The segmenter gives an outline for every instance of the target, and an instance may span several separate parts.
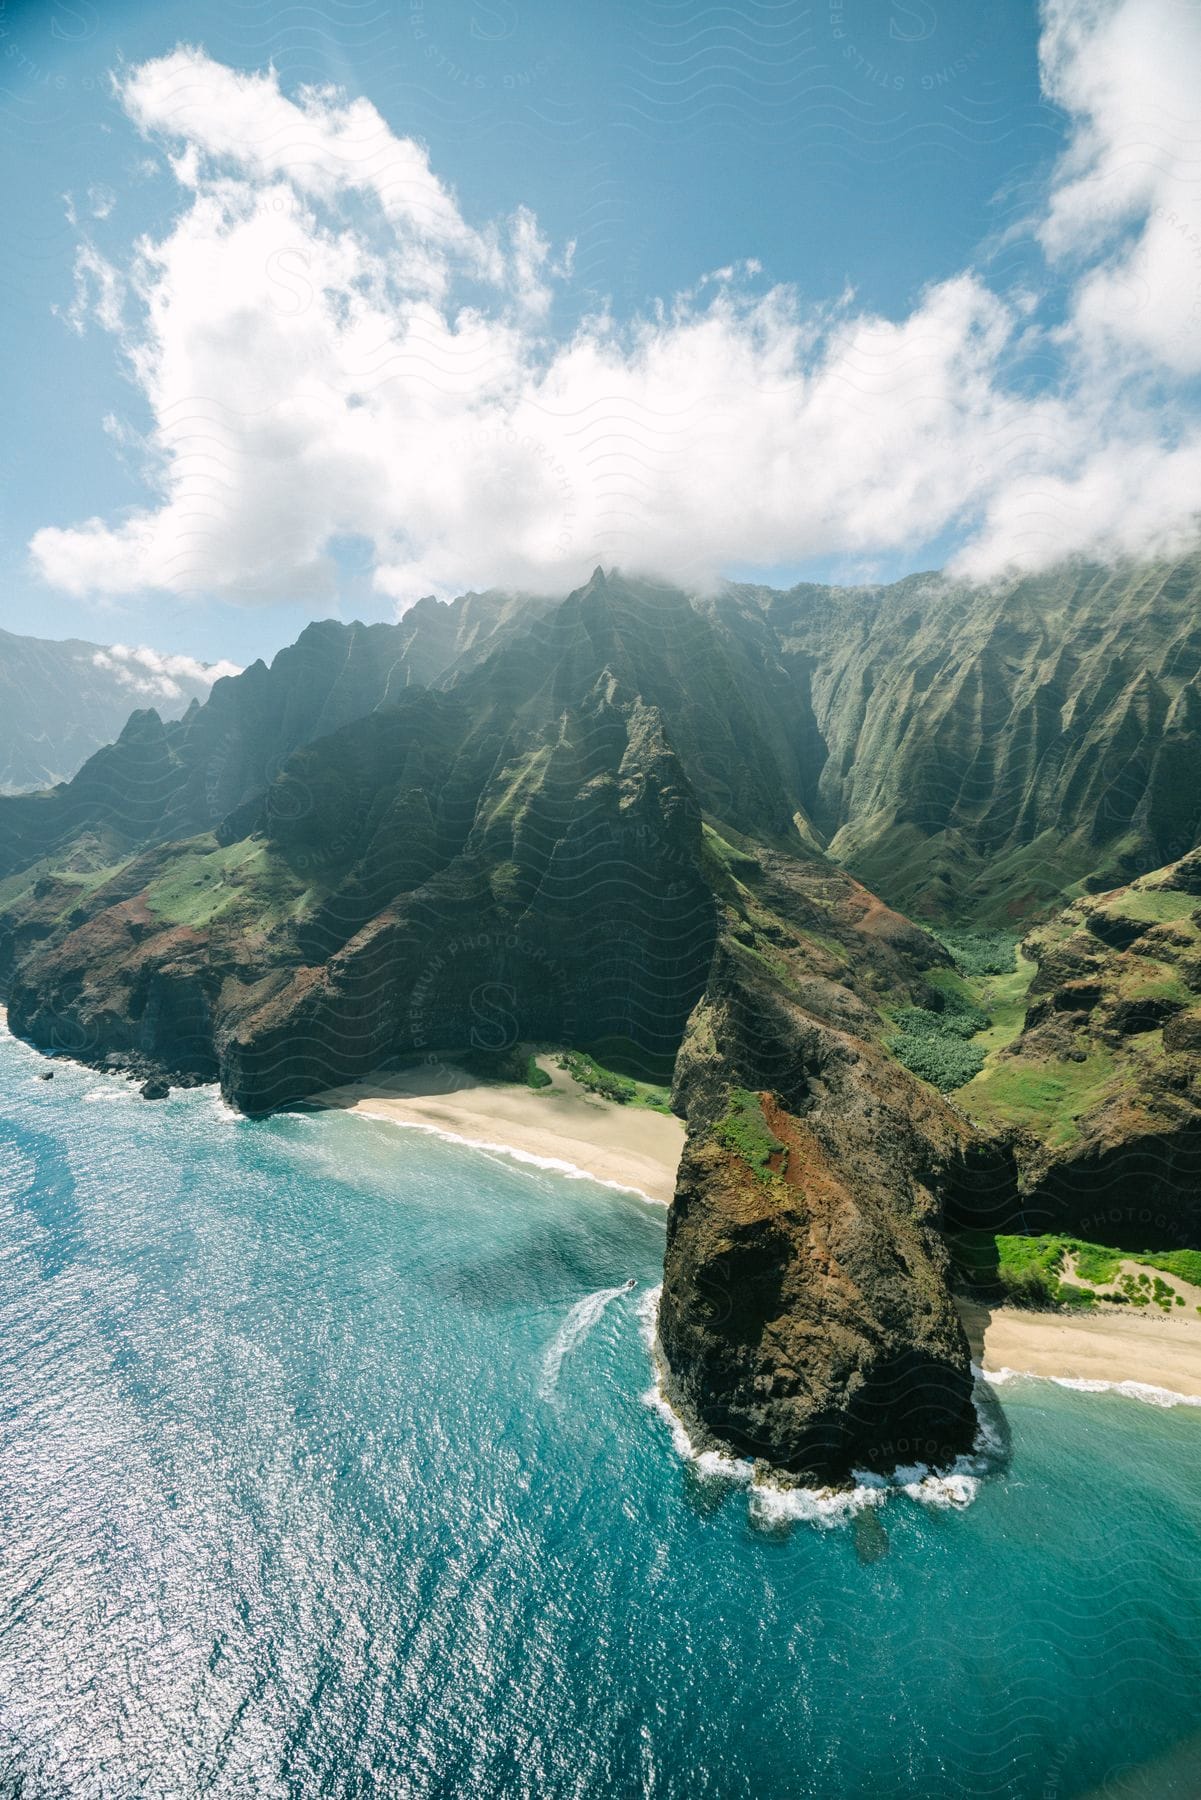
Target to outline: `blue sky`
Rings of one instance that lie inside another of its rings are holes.
[[[718,574],[884,577],[967,553],[973,575],[1083,552],[1159,551],[1187,530],[1196,369],[1189,339],[1201,242],[1189,155],[1197,10],[1169,0],[1037,6],[972,0],[738,0],[730,8],[663,0],[545,4],[542,0],[331,0],[316,11],[274,4],[105,5],[58,0],[0,11],[0,97],[5,123],[0,229],[13,252],[4,288],[0,623],[13,630],[143,642],[212,659],[270,654],[313,615],[388,617],[420,591],[565,583],[595,554],[699,581]],[[187,545],[199,431],[185,444],[177,425],[197,369],[221,421],[221,483],[204,476],[204,554]],[[431,234],[427,199],[400,215],[374,170],[408,157],[410,139],[424,147],[434,202],[451,210]],[[229,245],[254,206],[260,234],[276,208],[300,236],[261,244],[273,271],[268,331],[252,236],[239,263]],[[578,426],[614,403],[624,428],[593,431],[582,464]],[[1116,531],[1111,494],[1135,469],[1142,484]],[[346,143],[361,151],[364,118],[380,154],[347,175]],[[435,361],[422,373],[411,358],[413,319]],[[1022,530],[1051,494],[1054,527]],[[494,385],[483,396],[458,376],[477,366]],[[1107,386],[1101,444],[1094,407],[1100,369]],[[1130,180],[1130,142],[1142,142],[1143,179]],[[295,413],[287,368],[311,398]],[[274,155],[299,127],[310,147]],[[306,319],[287,324],[289,281]],[[259,389],[251,341],[273,376]],[[183,44],[195,60],[163,64]]]

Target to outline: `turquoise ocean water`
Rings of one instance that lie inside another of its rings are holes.
[[[766,1517],[739,1485],[682,1461],[649,1394],[645,1298],[659,1277],[665,1214],[634,1197],[344,1114],[237,1121],[206,1091],[147,1106],[127,1083],[61,1063],[50,1083],[33,1051],[0,1036],[0,1794],[24,1800],[140,1796],[714,1796],[1066,1796],[1131,1792],[1201,1794],[1201,1545],[1201,1413],[1023,1380],[999,1388],[1003,1450],[965,1508],[895,1492],[863,1523]]]

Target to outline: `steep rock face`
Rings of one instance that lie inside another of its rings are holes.
[[[988,589],[962,587],[931,573],[881,588],[843,590],[805,585],[786,592],[735,586],[708,598],[603,570],[560,603],[497,594],[467,595],[448,608],[424,600],[396,626],[314,625],[272,663],[215,684],[210,701],[171,725],[143,713],[66,787],[0,802],[0,879],[89,835],[111,863],[143,845],[211,830],[238,838],[289,754],[418,686],[480,696],[479,673],[488,674],[488,718],[507,689],[528,707],[527,669],[541,671],[547,699],[570,705],[603,670],[658,711],[705,814],[785,848],[827,846],[874,889],[920,917],[972,912],[1002,921],[1040,915],[1075,880],[1103,889],[1182,855],[1201,832],[1201,564],[1197,559],[1114,570],[1070,568]]]
[[[133,713],[118,739],[93,755],[72,780],[49,791],[0,799],[0,880],[53,853],[65,853],[86,838],[94,861],[116,862],[146,844],[186,838],[210,830],[231,839],[243,835],[269,791],[280,807],[295,806],[296,795],[275,785],[280,770],[293,751],[393,702],[411,688],[447,678],[458,666],[478,666],[506,635],[520,636],[549,603],[498,594],[468,594],[448,607],[421,601],[397,626],[322,622],[311,625],[267,667],[261,661],[214,684],[205,705],[192,704],[182,718],[165,723],[153,708]]]
[[[988,857],[1002,914],[1031,904],[1029,850],[1057,882],[1068,863],[1144,857],[1163,831],[1188,825],[1169,777],[1191,768],[1194,639],[1184,629],[1189,567],[1111,592],[1081,573],[1055,594],[1020,590],[1002,619],[996,599],[921,580],[856,595],[738,590],[702,603],[671,589],[601,573],[557,607],[470,595],[449,610],[421,604],[396,627],[314,627],[292,651],[225,684],[176,726],[144,712],[66,788],[0,803],[0,970],[14,1027],[41,1045],[178,1081],[219,1078],[228,1097],[250,1113],[285,1105],[398,1058],[501,1051],[527,1039],[607,1047],[658,1079],[671,1069],[689,1137],[670,1226],[660,1332],[669,1392],[694,1433],[817,1480],[904,1461],[944,1462],[971,1440],[970,1368],[947,1288],[940,1222],[1070,1225],[1095,1236],[1098,1196],[1138,1183],[1176,1223],[1157,1242],[1195,1240],[1200,874],[1188,858],[1159,880],[1089,897],[1029,944],[1040,961],[1023,1036],[947,1102],[888,1054],[896,1009],[936,1006],[957,979],[944,948],[820,852],[823,832],[931,909],[970,892]]]
[[[987,588],[971,588],[931,573],[881,588],[734,589],[711,607],[722,626],[786,672],[807,735],[809,767],[801,790],[809,815],[837,857],[898,906],[931,918],[969,909],[1001,921],[1044,912],[1072,882],[1090,875],[1103,888],[1180,857],[1201,835],[1201,559],[1194,555],[1177,562],[1108,568],[1068,567]]]
[[[714,905],[698,869],[700,819],[653,710],[604,694],[557,727],[555,741],[499,762],[470,808],[470,827],[460,848],[418,884],[397,895],[314,972],[306,970],[239,1022],[223,1041],[223,1076],[236,1103],[254,1110],[368,1070],[386,1056],[466,1049],[500,1051],[519,1039],[616,1045],[634,1066],[659,1077],[669,1068],[689,1009],[703,984],[714,935]],[[455,788],[447,807],[451,832],[463,792]],[[373,886],[372,846],[359,865]]]
[[[777,868],[732,897],[704,996],[691,1017],[677,1065],[675,1100],[688,1119],[688,1136],[669,1224],[659,1328],[663,1386],[697,1443],[729,1447],[811,1481],[841,1481],[857,1468],[886,1469],[909,1460],[943,1466],[971,1445],[976,1427],[968,1350],[947,1283],[947,1260],[939,1234],[942,1190],[964,1169],[975,1135],[939,1097],[907,1075],[880,1049],[874,999],[919,988],[923,971],[939,959],[937,948],[910,927],[882,933],[874,907],[861,907],[862,891],[831,900],[824,927],[847,957],[836,980],[813,966],[824,950],[779,914],[758,908],[805,880],[805,871]]]
[[[534,622],[522,639],[508,638],[491,659],[488,678],[492,691],[509,686],[524,696],[529,665],[552,671],[549,690],[562,705],[603,672],[657,710],[704,813],[760,836],[795,844],[797,829],[808,830],[800,799],[805,732],[794,725],[795,704],[786,674],[778,665],[755,654],[677,588],[598,569],[588,583]],[[478,686],[462,664],[441,683],[454,691]]]
[[[708,826],[664,713],[676,716],[710,794],[730,795],[762,834],[792,828],[776,797],[789,744],[738,715],[735,669],[676,595],[653,594],[641,615],[628,592],[598,577],[567,607],[434,690],[410,684],[389,702],[292,750],[262,795],[225,815],[221,832],[149,847],[111,873],[38,876],[8,915],[10,1021],[36,1042],[176,1080],[218,1077],[228,1098],[259,1113],[369,1072],[392,1057],[500,1050],[526,1039],[610,1046],[648,1075],[666,1076],[688,1027],[674,1092],[689,1122],[689,1146],[672,1221],[663,1332],[682,1408],[705,1428],[799,1472],[835,1478],[855,1463],[949,1454],[971,1435],[967,1355],[948,1299],[935,1229],[937,1171],[962,1148],[947,1110],[883,1054],[881,1006],[919,997],[926,971],[948,962],[940,946],[816,853],[807,859]],[[752,753],[745,775],[733,771],[734,741],[706,728],[719,696],[697,707],[696,631],[722,673],[726,705]],[[782,1157],[777,1167],[753,1168],[723,1122],[750,1090]],[[698,1300],[723,1269],[740,1301],[725,1322],[712,1319]],[[145,721],[148,757],[162,751],[162,728]]]

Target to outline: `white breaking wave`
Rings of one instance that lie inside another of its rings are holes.
[[[647,1292],[638,1306],[644,1335],[655,1369],[655,1382],[642,1399],[667,1422],[675,1451],[704,1477],[725,1480],[748,1490],[748,1512],[752,1522],[775,1525],[796,1521],[828,1528],[849,1523],[865,1508],[882,1506],[891,1494],[901,1494],[921,1504],[951,1510],[964,1510],[976,1497],[982,1479],[1000,1466],[1004,1452],[1001,1441],[978,1406],[976,1436],[972,1451],[957,1458],[948,1471],[937,1471],[924,1464],[900,1465],[889,1474],[852,1470],[852,1487],[779,1486],[756,1478],[753,1462],[714,1450],[699,1450],[663,1392],[655,1344],[661,1286]]]
[[[981,1371],[985,1380],[992,1385],[1001,1385],[1014,1380],[1049,1381],[1056,1385],[1079,1392],[1090,1393],[1111,1392],[1165,1409],[1177,1406],[1201,1407],[1201,1396],[1186,1395],[1158,1386],[1133,1380],[1110,1380],[1061,1376],[1045,1376],[1006,1368],[994,1371]]]
[[[628,1290],[624,1285],[599,1290],[586,1296],[572,1306],[544,1358],[540,1394],[543,1399],[550,1399],[555,1391],[564,1359],[595,1326],[612,1300]]]

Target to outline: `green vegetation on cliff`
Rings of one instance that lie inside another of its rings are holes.
[[[762,1182],[786,1172],[788,1155],[786,1147],[775,1135],[767,1123],[760,1095],[736,1087],[730,1094],[730,1108],[717,1124],[715,1135],[726,1148],[734,1152]]]
[[[1076,1060],[1017,1057],[999,1061],[978,1076],[959,1098],[971,1115],[999,1126],[1014,1125],[1033,1133],[1049,1145],[1066,1145],[1077,1137],[1080,1121],[1104,1096],[1118,1068],[1112,1051],[1100,1046]]]
[[[888,1047],[906,1068],[945,1093],[962,1087],[980,1073],[990,1052],[1011,1041],[1021,1027],[1024,996],[1035,966],[1018,957],[1012,933],[967,929],[934,934],[955,959],[955,969],[932,969],[927,976],[928,1004],[897,1009],[891,1015],[897,1033],[888,1040]]]
[[[1190,1024],[1201,1002],[1201,937],[1191,858],[1108,894],[1083,895],[1028,936],[1021,961],[1031,974],[1022,1003],[1022,1030],[988,1048],[984,1069],[959,1094],[960,1103],[982,1123],[1033,1134],[1052,1151],[1067,1149],[1116,1126],[1125,1135],[1141,1120],[1143,1130],[1153,1130],[1156,1115],[1186,1117],[1192,1081],[1191,1047],[1201,1047],[1201,1031]]]
[[[935,990],[942,1003],[938,1011],[927,1007],[905,1007],[892,1014],[899,1033],[890,1040],[888,1047],[908,1069],[944,1092],[960,1087],[983,1068],[984,1054],[971,1040],[990,1025],[989,1017],[960,992],[947,988]]]
[[[1012,932],[1005,929],[970,927],[944,927],[933,933],[950,952],[961,975],[967,977],[1007,976],[1014,972],[1018,940]]]
[[[446,607],[423,601],[394,626],[314,624],[272,663],[215,684],[210,701],[176,722],[144,710],[65,787],[0,808],[0,876],[71,843],[84,828],[106,838],[114,852],[215,830],[225,839],[264,825],[259,809],[289,756],[415,690],[471,693],[481,733],[503,694],[514,702],[491,747],[497,762],[477,823],[520,839],[538,829],[554,735],[509,728],[536,691],[521,681],[523,664],[577,702],[588,684],[604,677],[655,710],[707,820],[783,851],[829,851],[890,902],[962,936],[966,925],[1003,930],[1046,913],[1074,886],[1105,890],[1177,857],[1201,832],[1201,642],[1193,627],[1201,595],[1201,557],[1115,569],[1072,567],[981,589],[925,574],[887,586],[840,590],[808,584],[783,592],[733,584],[711,597],[603,572],[563,601],[471,594]],[[522,899],[520,856],[494,859],[498,900]],[[988,942],[963,946],[984,974]],[[297,785],[281,803],[302,808],[310,796]]]
[[[570,1050],[559,1055],[559,1064],[587,1091],[619,1104],[641,1106],[665,1113],[670,1113],[669,1089],[661,1085],[640,1080],[604,1066],[593,1056],[582,1050]]]
[[[965,914],[999,928],[1046,912],[1076,882],[1093,880],[1103,890],[1166,863],[1196,842],[1201,828],[1201,643],[1195,625],[1201,591],[1201,557],[1111,568],[1076,565],[975,590],[934,575],[915,576],[886,588],[839,591],[807,586],[759,600],[783,657],[805,670],[815,729],[828,753],[809,812],[836,855],[893,903],[932,920],[961,920]]]

